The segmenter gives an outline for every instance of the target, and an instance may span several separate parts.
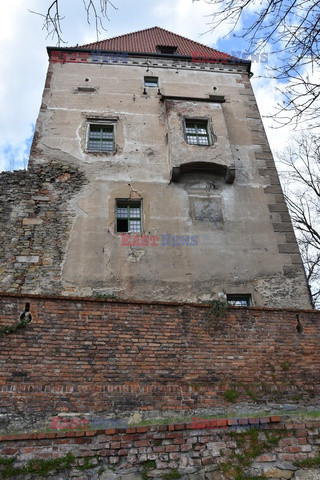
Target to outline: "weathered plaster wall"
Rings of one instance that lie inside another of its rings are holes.
[[[18,320],[26,301],[30,302],[32,321],[28,326],[0,339],[0,413],[26,415],[39,414],[100,412],[131,415],[136,411],[157,411],[190,410],[228,406],[226,390],[236,390],[238,402],[254,400],[259,404],[272,401],[290,403],[298,400],[308,402],[317,401],[320,391],[319,379],[320,365],[319,341],[320,337],[319,311],[308,311],[230,308],[225,318],[217,319],[207,306],[147,303],[131,303],[101,300],[11,296],[0,296],[0,325],[10,325]],[[303,332],[297,332],[297,314],[299,314]]]
[[[60,252],[46,268],[45,280],[41,269],[29,265],[28,283],[22,275],[17,282],[13,265],[3,263],[0,272],[0,289],[4,291],[46,292],[50,291],[78,295],[113,294],[121,298],[196,301],[219,297],[220,293],[251,293],[255,305],[309,308],[310,302],[298,249],[269,148],[247,74],[240,65],[201,65],[149,59],[149,69],[146,73],[145,59],[134,58],[127,64],[50,64],[30,161],[30,176],[37,170],[39,175],[55,161],[66,169],[76,169],[88,181],[74,186],[70,177],[66,183],[74,191],[60,190],[58,212],[46,217],[45,225],[59,238]],[[198,236],[198,246],[121,246],[121,236],[115,233],[115,198],[142,198],[144,234],[160,236],[164,234]],[[44,251],[25,248],[25,234],[20,226],[32,221],[32,232],[40,232],[43,219],[31,197],[26,212],[14,187],[20,174],[6,174],[0,177],[1,192],[14,208],[7,218],[8,228],[18,232],[14,248],[9,234],[3,240],[7,253],[3,260],[18,264],[17,256],[38,256],[37,265],[47,261]],[[85,151],[86,119],[96,117],[116,120],[116,153],[94,154]],[[196,117],[210,117],[216,142],[211,147],[199,147],[186,144],[183,137],[183,118],[185,114]],[[235,165],[236,175],[233,185],[224,183],[223,178],[212,172],[182,175],[177,183],[170,182],[172,167],[194,161],[205,161],[210,164]],[[159,76],[160,94],[207,98],[211,94],[224,95],[227,101],[223,104],[161,100],[157,89],[147,87],[147,95],[143,94],[143,75]],[[56,240],[46,233],[46,243],[49,249],[56,249]],[[63,218],[68,225],[60,236],[55,228]],[[21,195],[25,198],[29,193],[22,184]]]

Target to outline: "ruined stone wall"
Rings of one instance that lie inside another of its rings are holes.
[[[70,230],[72,226],[74,213],[66,208],[68,201],[73,198],[85,183],[85,176],[75,167],[50,159],[50,161],[25,171],[5,172],[0,174],[0,216],[1,220],[0,237],[0,291],[12,292],[57,293],[62,290],[61,279],[61,267],[64,257]]]
[[[272,480],[318,480],[320,473],[320,454],[319,421],[281,421],[280,417],[271,416],[264,419],[267,423],[264,429],[260,430],[255,418],[247,419],[251,424],[233,429],[231,418],[228,426],[221,428],[196,428],[190,423],[145,426],[103,430],[38,433],[19,435],[4,435],[0,437],[0,472],[12,472],[18,468],[25,474],[18,478],[44,478],[38,472],[47,467],[50,478],[57,480],[64,478],[80,478],[84,480],[144,480],[148,478],[199,480],[258,479],[268,478]]]
[[[259,403],[270,401],[281,403],[316,401],[320,392],[319,387],[320,358],[319,343],[320,333],[319,312],[273,309],[243,308],[230,308],[225,317],[217,318],[208,306],[175,304],[132,302],[54,297],[1,295],[0,300],[0,325],[11,325],[19,319],[26,302],[30,302],[31,323],[13,333],[4,335],[0,340],[0,414],[38,415],[60,413],[110,412],[133,415],[135,411],[149,412],[192,411],[203,408],[211,410],[234,402],[253,401]],[[299,333],[297,329],[297,314],[300,322]]]

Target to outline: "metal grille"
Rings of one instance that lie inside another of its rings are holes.
[[[209,138],[207,121],[186,120],[186,138],[188,144],[197,145],[209,145]]]
[[[227,303],[232,306],[235,306],[246,307],[251,305],[251,295],[247,294],[241,295],[233,295],[229,294],[231,295],[227,295]]]
[[[109,152],[114,150],[114,129],[113,125],[89,125],[89,135],[87,149],[91,151]]]
[[[142,229],[141,228],[141,201],[130,201],[118,200],[117,203],[116,215],[117,219],[117,232],[129,232],[140,233]]]
[[[158,85],[158,77],[144,77],[144,86],[147,87],[157,87]]]

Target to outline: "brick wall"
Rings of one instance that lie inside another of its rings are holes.
[[[320,389],[318,380],[320,369],[320,312],[248,308],[231,308],[225,318],[218,319],[211,315],[208,306],[84,299],[10,295],[0,295],[0,325],[10,325],[18,320],[26,301],[30,302],[32,321],[28,326],[0,339],[0,414],[48,414],[69,412],[106,412],[131,416],[134,411],[162,411],[208,409],[230,405],[230,390],[236,402],[249,401],[263,402],[267,399],[279,402],[315,401]],[[298,315],[304,332],[298,333],[296,328]]]
[[[175,475],[167,478],[178,478],[177,473],[184,478],[216,480],[226,478],[245,478],[310,479],[317,478],[314,473],[301,477],[301,471],[305,474],[298,462],[319,457],[320,446],[319,431],[320,421],[281,422],[280,417],[267,417],[267,429],[260,430],[255,419],[247,419],[256,426],[251,425],[250,430],[239,427],[231,431],[230,418],[226,427],[197,429],[190,424],[181,424],[159,425],[92,431],[76,431],[49,433],[37,433],[21,435],[6,435],[0,437],[0,457],[11,458],[21,467],[31,460],[50,460],[72,455],[71,469],[62,473],[64,478],[72,478],[81,475],[81,479],[130,479],[134,471],[140,473],[144,479],[150,477],[166,478],[164,474],[175,471]],[[238,477],[236,468],[242,462],[247,475]],[[87,473],[80,474],[78,468],[87,465]],[[263,477],[251,477],[252,474],[267,475]],[[254,429],[258,430],[258,436],[251,435]],[[0,466],[0,470],[6,468],[3,461]],[[255,449],[254,456],[251,450],[253,444]],[[319,469],[312,471],[320,473]],[[138,480],[139,475],[133,477]]]

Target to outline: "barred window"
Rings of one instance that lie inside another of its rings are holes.
[[[99,152],[113,152],[115,148],[114,135],[114,125],[110,125],[96,124],[90,123],[89,126],[87,148],[88,151]]]
[[[206,146],[210,145],[210,141],[208,129],[208,120],[185,119],[185,124],[186,140],[188,144],[195,145],[202,145]]]
[[[158,77],[145,76],[144,79],[144,86],[147,87],[158,87],[159,83],[158,81]]]
[[[245,307],[252,305],[251,296],[250,294],[227,294],[227,303],[232,306],[236,306]]]
[[[116,202],[116,226],[117,232],[139,233],[142,231],[141,212],[141,201],[135,201],[119,199]]]

